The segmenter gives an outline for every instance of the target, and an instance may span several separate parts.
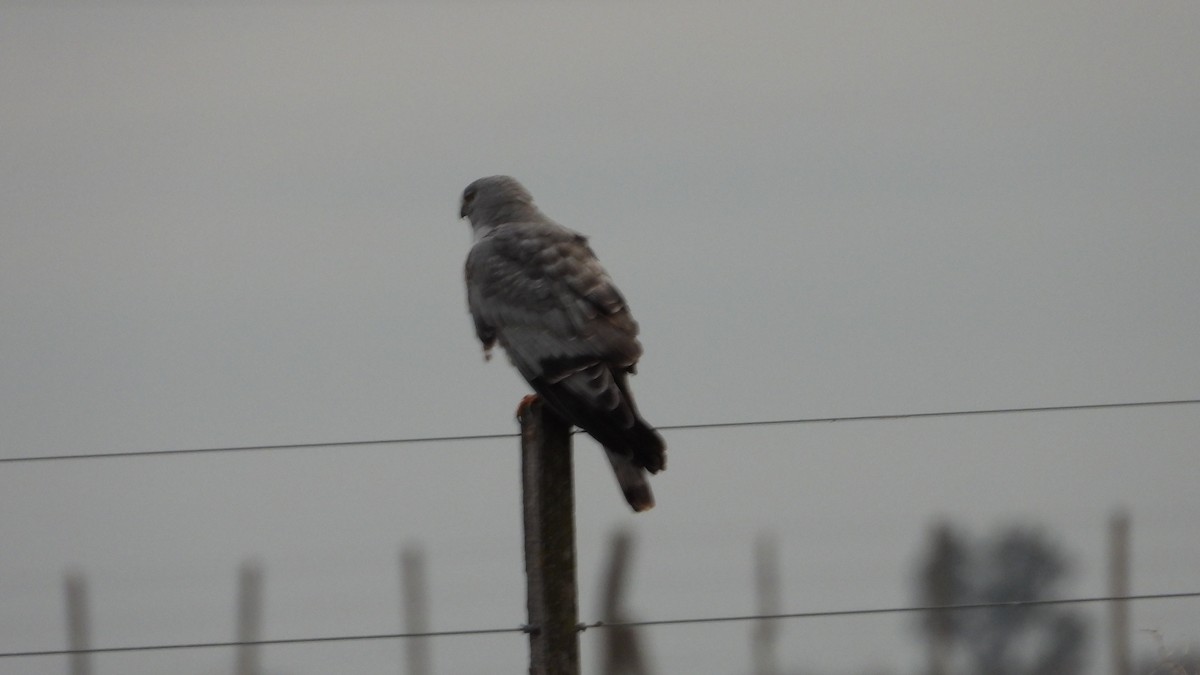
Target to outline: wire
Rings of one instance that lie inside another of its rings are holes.
[[[821,618],[848,616],[968,610],[1127,601],[1200,598],[1200,592],[1184,592],[1121,596],[1093,597],[926,606],[882,608],[775,614],[724,616],[638,621],[610,622],[598,621],[579,625],[579,630],[612,628],[735,622],[766,620]],[[78,649],[0,652],[0,658],[52,656],[92,653],[107,653],[186,649],[219,648],[360,641],[387,639],[426,638],[453,636],[471,636],[508,633],[528,633],[533,630],[528,625],[519,627],[411,633],[392,633],[243,641],[182,643]]]
[[[211,648],[229,648],[251,646],[302,644],[413,638],[427,638],[451,636],[474,636],[478,635],[527,632],[525,627],[443,631],[415,633],[392,633],[261,640],[246,641],[181,643],[78,649],[25,651],[21,652],[0,652],[0,658],[21,657],[54,656],[94,653],[121,653],[147,651]]]
[[[878,422],[882,420],[977,416],[981,414],[1002,414],[1073,411],[1158,406],[1179,406],[1200,404],[1200,399],[1177,399],[1179,400],[1122,402],[1118,404],[1092,404],[1061,406],[1037,406],[1013,408],[984,408],[980,410],[878,414],[860,414],[848,417],[803,417],[787,419],[765,419],[748,422],[720,422],[659,426],[659,431],[680,431],[692,429],[732,429],[741,426],[775,426],[787,424],[812,424],[824,422]],[[0,458],[0,464],[17,464],[17,462],[115,458],[138,458],[142,456],[182,455],[214,453],[237,453],[314,448],[346,448],[356,446],[380,446],[415,443],[441,443],[455,441],[488,441],[500,438],[515,438],[521,434],[475,434],[452,436],[419,436],[404,438],[382,438],[376,441],[336,441],[309,443],[278,443],[267,446],[240,446],[201,448],[187,448],[176,450],[135,450],[123,453],[90,453],[19,456],[15,458]]]
[[[1146,407],[1190,405],[1200,404],[1200,399],[1180,399],[1151,401],[1008,408],[978,409],[950,411],[801,418],[731,422],[700,423],[658,426],[659,431],[668,431],[808,424],[815,423],[880,421],[942,417],[970,416]],[[391,445],[488,440],[519,437],[518,433],[493,433],[489,434],[413,437],[373,440],[341,441],[195,448],[99,453],[69,454],[0,458],[0,464],[30,462],[85,459],[120,458],[196,454],[245,452],[393,444]]]
[[[748,615],[617,622],[598,621],[590,624],[581,624],[581,629],[596,628],[610,628],[733,622],[763,620],[796,619],[943,611],[957,611],[996,608],[1008,608],[1124,601],[1200,598],[1200,592],[1185,592],[1139,595],[996,602],[947,605],[859,609],[777,614]]]
[[[321,447],[343,447],[394,444],[405,444],[484,440],[517,437],[515,433],[418,437],[372,440],[320,442],[219,447],[191,448],[171,450],[157,450],[97,453],[70,454],[0,458],[0,464],[7,463],[46,461],[59,460],[142,457],[153,456],[264,451],[295,449],[307,449]]]
[[[832,417],[820,417],[741,422],[707,423],[656,427],[660,430],[702,429],[818,423],[827,422],[846,422],[879,421],[941,417],[970,416],[1087,410],[1200,404],[1200,399],[1179,399],[1154,401],[1026,407],[983,409],[913,413],[884,414]]]

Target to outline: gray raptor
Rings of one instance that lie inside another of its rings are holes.
[[[469,219],[476,240],[466,261],[466,280],[469,310],[487,359],[498,341],[513,364],[546,404],[566,420],[587,432],[604,447],[625,497],[635,512],[651,509],[655,502],[646,475],[665,468],[665,445],[660,435],[639,415],[627,381],[643,351],[636,337],[639,330],[622,296],[582,236],[552,221],[539,210],[528,191],[511,176],[490,176],[473,181],[463,192],[460,216]]]

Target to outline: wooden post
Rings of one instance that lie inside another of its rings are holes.
[[[616,625],[607,627],[603,632],[600,674],[605,675],[648,675],[649,671],[636,628]],[[629,617],[623,606],[627,575],[633,540],[629,530],[622,530],[615,533],[612,538],[611,551],[605,585],[601,592],[604,602],[600,615],[602,621],[617,623],[628,621]]]
[[[90,648],[90,635],[85,578],[79,573],[70,573],[65,578],[68,630],[68,648],[73,651],[69,658],[69,672],[73,675],[88,675],[92,674],[91,654],[87,652],[75,652],[75,650],[86,650]]]
[[[1130,594],[1129,573],[1129,516],[1121,510],[1111,517],[1110,526],[1109,592],[1111,597],[1126,597]],[[1109,603],[1113,675],[1130,675],[1132,671],[1129,638],[1129,609],[1127,601],[1113,601]]]
[[[760,535],[755,548],[756,567],[755,580],[757,600],[757,610],[760,615],[774,615],[780,612],[780,590],[778,556],[778,549],[774,537],[769,535]],[[753,624],[753,645],[752,649],[753,671],[756,675],[774,675],[778,672],[776,654],[776,646],[779,628],[779,622],[772,620],[759,620]]]
[[[530,640],[530,675],[579,675],[579,652],[573,481],[570,427],[539,400],[524,406],[521,418],[522,479],[527,587],[528,624]]]
[[[261,675],[259,646],[252,644],[245,644],[261,640],[262,597],[262,570],[257,564],[246,562],[241,565],[239,572],[238,615],[237,626],[237,640],[240,644],[236,647],[235,664],[235,674],[240,675]]]
[[[428,632],[425,571],[424,556],[421,549],[415,546],[405,546],[401,555],[401,576],[403,603],[404,632],[411,634]],[[407,675],[430,675],[429,638],[409,638],[404,641]]]

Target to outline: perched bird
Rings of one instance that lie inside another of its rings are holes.
[[[476,239],[465,264],[468,306],[487,359],[498,341],[511,361],[541,399],[562,418],[587,432],[604,447],[625,497],[635,512],[653,508],[654,500],[646,475],[665,468],[665,445],[660,435],[639,415],[627,381],[643,351],[636,337],[638,330],[623,297],[597,259],[585,237],[554,222],[539,210],[527,189],[509,176],[490,176],[473,181],[462,194],[460,217],[468,218]]]

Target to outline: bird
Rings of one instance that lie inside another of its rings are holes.
[[[564,420],[590,434],[604,449],[625,499],[635,512],[650,510],[656,503],[647,477],[666,468],[666,446],[660,434],[640,415],[628,383],[644,350],[637,338],[638,328],[622,295],[598,260],[584,236],[553,221],[536,206],[529,191],[511,176],[497,175],[477,179],[464,188],[459,216],[468,220],[475,238],[464,265],[468,308],[487,361],[498,342],[512,364],[543,402]]]

